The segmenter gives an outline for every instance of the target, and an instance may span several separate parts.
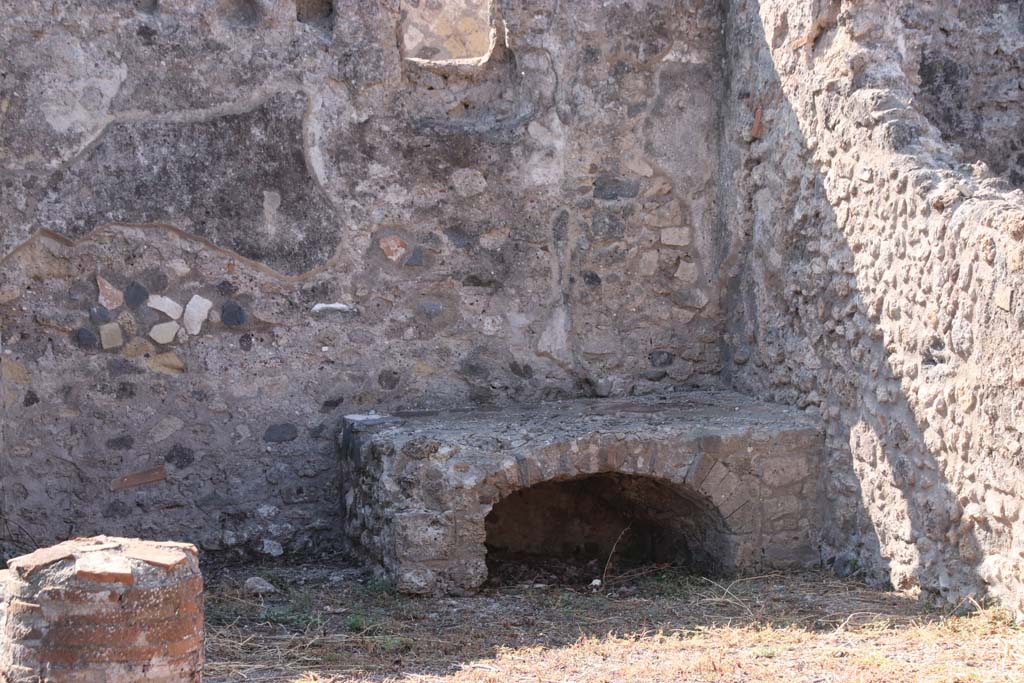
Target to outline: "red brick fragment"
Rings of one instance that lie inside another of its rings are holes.
[[[103,583],[118,583],[129,585],[134,584],[134,577],[130,561],[125,557],[106,552],[101,553],[83,555],[76,560],[75,571],[75,577]]]
[[[191,555],[194,558],[198,558],[198,550],[194,544],[181,542],[169,541],[161,541],[156,543],[157,546],[163,548],[177,549]]]
[[[62,605],[100,605],[118,602],[120,597],[118,593],[108,588],[90,590],[82,588],[62,588],[50,587],[39,590],[38,595],[41,602]]]
[[[45,567],[60,561],[71,559],[73,555],[73,547],[66,542],[50,547],[40,549],[26,555],[14,558],[8,561],[8,566],[18,573],[19,577],[27,577]]]
[[[100,538],[88,538],[84,539],[80,538],[73,539],[71,542],[75,544],[75,552],[77,553],[98,551],[101,550],[118,549],[122,546],[119,542],[103,540],[101,536]]]
[[[118,491],[143,485],[162,481],[166,479],[166,471],[164,465],[157,466],[119,477],[111,481],[110,488],[113,491]]]
[[[41,605],[17,599],[12,599],[7,606],[6,613],[8,619],[19,618],[29,618],[29,619],[42,617],[43,613]]]
[[[181,552],[175,550],[158,548],[147,544],[145,545],[130,545],[125,549],[124,554],[126,557],[144,562],[148,564],[170,570],[186,561],[186,556]]]

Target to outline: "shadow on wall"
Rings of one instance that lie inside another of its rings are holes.
[[[781,50],[793,49],[806,69],[813,68],[838,29],[816,19],[812,26],[822,32],[801,38],[792,12],[788,18],[774,3],[739,2],[729,15],[733,60],[733,105],[741,112],[745,100],[758,102],[751,144],[732,159],[736,183],[750,205],[733,207],[732,224],[752,226],[742,239],[745,264],[731,283],[729,378],[738,389],[821,411],[827,426],[827,455],[822,471],[826,518],[822,554],[840,576],[858,575],[875,584],[905,589],[919,586],[925,595],[954,603],[984,592],[975,565],[982,555],[970,524],[961,523],[961,503],[944,475],[948,454],[928,441],[926,421],[914,411],[903,387],[917,376],[947,377],[944,361],[950,353],[942,336],[934,334],[917,368],[901,367],[891,359],[892,329],[883,329],[879,308],[895,294],[877,258],[880,240],[905,245],[913,221],[886,212],[916,190],[904,175],[885,177],[871,168],[850,179],[855,160],[844,157],[841,136],[855,134],[850,102],[861,88],[886,88],[868,62],[860,61],[861,70],[829,82],[830,92],[814,92],[814,107],[801,99],[813,81],[776,59]],[[815,150],[833,144],[838,155],[822,164],[815,157]],[[916,331],[922,321],[904,320],[898,325]],[[816,139],[810,142],[801,130],[815,130]],[[843,197],[835,187],[855,187]],[[751,118],[739,117],[738,125],[749,126]]]

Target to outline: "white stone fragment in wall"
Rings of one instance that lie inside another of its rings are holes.
[[[659,257],[659,252],[655,251],[645,252],[641,257],[639,266],[640,274],[644,276],[652,276],[657,272]]]
[[[1010,311],[1011,309],[1013,290],[1005,286],[1000,286],[996,288],[994,300],[996,306],[1005,311]]]
[[[257,514],[261,519],[268,520],[276,516],[281,511],[275,506],[263,503],[257,507]]]
[[[662,230],[660,238],[662,244],[669,246],[685,247],[689,245],[691,241],[689,229],[684,227],[670,227]]]
[[[101,345],[104,350],[108,350],[118,348],[123,345],[123,337],[121,327],[116,323],[108,323],[99,327]]]
[[[670,201],[655,208],[647,210],[644,216],[644,220],[645,224],[651,227],[662,228],[670,228],[679,226],[684,222],[682,208],[678,201]]]
[[[160,344],[169,344],[174,340],[179,328],[176,322],[171,321],[163,323],[157,324],[150,330],[149,335],[153,340]]]
[[[146,301],[146,305],[165,314],[174,320],[180,318],[183,312],[183,308],[176,302],[168,297],[157,295],[150,295]]]
[[[1006,253],[1007,270],[1014,273],[1024,270],[1024,246],[1017,244],[1013,244],[1008,246]]]
[[[283,546],[278,542],[271,539],[264,539],[260,551],[264,554],[269,555],[273,557],[277,557],[283,554]]]
[[[198,335],[201,331],[202,325],[206,320],[213,305],[211,301],[199,295],[193,295],[185,307],[184,314],[183,325],[188,334],[193,335]]]
[[[696,263],[681,260],[674,276],[687,284],[691,284],[696,282],[698,278],[698,269]]]
[[[347,422],[356,423],[368,421],[380,420],[384,416],[374,411],[366,413],[356,413],[345,415],[344,418]]]
[[[351,313],[357,311],[356,307],[348,304],[334,302],[336,303],[317,303],[312,307],[311,312],[315,315],[322,315],[333,312],[338,313]]]

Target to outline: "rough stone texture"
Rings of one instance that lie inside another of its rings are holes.
[[[158,295],[150,295],[146,302],[147,306],[163,313],[173,320],[180,318],[184,310],[182,306],[170,298]]]
[[[329,202],[308,170],[303,143],[303,118],[308,102],[303,94],[286,92],[272,96],[251,109],[235,113],[193,115],[182,120],[143,120],[110,123],[85,152],[51,177],[39,200],[38,220],[41,225],[74,238],[110,221],[173,223],[230,248],[247,257],[261,260],[284,272],[302,272],[326,261],[333,253],[341,226]]]
[[[982,164],[960,164],[989,155],[974,144],[988,133],[965,137],[935,109],[955,110],[1002,131],[1019,111],[977,93],[993,86],[1015,90],[1020,23],[1002,21],[1018,8],[1010,3],[735,2],[729,18],[732,83],[722,158],[730,202],[725,208],[738,260],[732,271],[725,374],[738,389],[803,407],[822,416],[827,427],[825,557],[835,557],[840,574],[852,557],[863,576],[951,603],[987,592],[1024,617],[1024,536],[1021,428],[1022,392],[1020,304],[999,293],[1021,291],[1024,199]],[[941,70],[966,74],[962,105],[933,89],[920,56],[954,62]],[[988,138],[989,152],[1012,163],[1011,147],[998,134]],[[989,42],[996,25],[1006,41]],[[952,24],[957,35],[938,38]]]
[[[338,417],[354,409],[503,404],[580,396],[649,393],[676,384],[715,384],[724,328],[714,279],[722,256],[716,187],[722,44],[718,8],[671,0],[607,7],[595,0],[568,12],[551,3],[504,4],[499,10],[509,36],[480,67],[449,72],[403,59],[400,35],[406,4],[335,1],[329,17],[310,3],[228,3],[176,0],[149,5],[88,1],[71,6],[42,0],[0,6],[4,111],[0,204],[0,319],[5,363],[24,368],[26,383],[5,382],[3,501],[16,544],[48,543],[73,535],[101,533],[182,537],[210,550],[310,549],[340,543],[334,439]],[[187,303],[196,293],[214,304],[198,335],[181,333],[158,347],[146,335],[167,318],[144,304],[150,295]],[[98,275],[110,285],[103,296],[123,334],[123,347],[102,353],[91,311],[99,302]],[[111,492],[111,480],[156,468],[176,445],[195,453],[190,466],[167,469],[165,478]],[[269,425],[294,424],[294,440],[264,442]],[[661,229],[688,228],[688,246],[661,244]],[[104,441],[123,432],[136,437],[132,450],[107,451]],[[651,374],[647,353],[668,351],[674,360]],[[169,417],[182,423],[170,436],[154,439],[154,427]],[[311,315],[316,304],[342,304],[329,315]],[[681,260],[694,264],[685,280],[675,277]],[[257,515],[259,502],[275,507],[275,515]],[[28,390],[39,402],[23,405]]]
[[[491,0],[452,0],[445,2],[423,2],[409,3],[403,7],[404,17],[401,24],[403,53],[405,57],[440,62],[451,60],[471,59],[486,56],[490,50]]]
[[[117,323],[107,323],[99,327],[99,332],[102,349],[109,350],[120,348],[123,344],[123,336],[120,328]]]
[[[75,683],[101,680],[110,683],[200,683],[203,660],[203,617],[202,584],[196,548],[190,544],[153,542],[102,536],[68,541],[8,561],[9,569],[0,573],[0,679],[10,683]]]
[[[487,58],[463,58],[484,32],[483,5],[378,1],[224,2],[169,0],[153,3],[34,0],[0,5],[0,253],[2,502],[11,548],[99,531],[185,537],[213,550],[288,552],[340,544],[334,436],[342,412],[532,403],[544,399],[645,394],[671,387],[727,387],[813,412],[825,425],[823,558],[838,570],[952,602],[989,593],[1024,614],[1024,557],[1021,327],[1024,322],[1024,201],[1019,192],[1021,8],[1010,2],[782,0],[568,2],[504,0],[487,5]],[[197,336],[182,332],[158,350],[145,337],[164,316],[142,304],[152,294],[187,303],[196,293],[213,304]],[[102,352],[99,325],[119,324],[124,345]],[[291,441],[263,441],[268,426],[294,425]],[[431,23],[437,14],[477,19],[461,28]],[[127,451],[102,447],[124,433],[135,439]],[[412,28],[424,37],[410,56]]]
[[[914,103],[938,130],[960,160],[970,164],[982,160],[993,172],[1004,175],[1015,187],[1024,186],[1024,92],[1019,85],[1024,66],[1024,8],[1018,2],[988,1],[955,2],[944,0],[939,2],[909,4],[901,9],[898,16],[911,42],[906,51],[906,69]]]
[[[382,567],[401,590],[417,593],[470,591],[487,579],[485,519],[493,506],[516,492],[550,482],[567,482],[603,472],[647,477],[672,486],[690,499],[692,512],[715,512],[715,528],[694,530],[711,564],[727,572],[769,567],[804,566],[820,561],[815,545],[820,515],[818,488],[822,441],[816,421],[791,408],[765,405],[732,392],[692,392],[658,397],[554,402],[535,407],[488,411],[420,412],[398,416],[348,415],[340,440],[346,530],[360,554]]]
[[[183,326],[189,334],[194,336],[200,334],[203,324],[206,320],[212,307],[212,302],[196,293],[189,301],[184,310]]]

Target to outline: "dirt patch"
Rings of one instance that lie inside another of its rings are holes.
[[[361,681],[473,682],[540,681],[740,681],[986,682],[1024,680],[1024,630],[1011,625],[1004,612],[989,607],[969,615],[932,611],[906,595],[876,590],[822,573],[776,574],[725,581],[685,575],[671,569],[652,567],[609,577],[601,587],[551,586],[533,582],[490,589],[466,598],[412,598],[400,595],[351,566],[321,564],[296,567],[249,567],[214,570],[208,573],[206,682],[235,681],[313,683],[345,683]],[[252,575],[266,578],[278,591],[261,597],[246,592],[242,584]]]

